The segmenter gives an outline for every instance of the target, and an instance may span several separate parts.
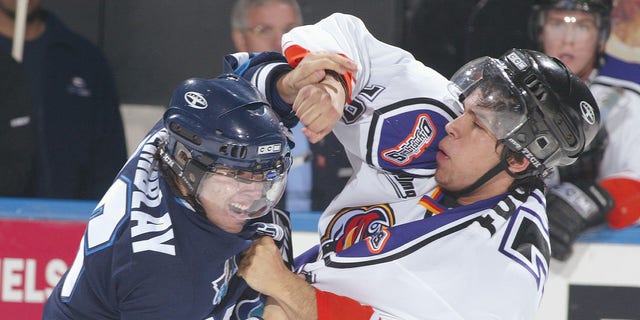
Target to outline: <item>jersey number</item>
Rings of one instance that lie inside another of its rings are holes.
[[[71,297],[78,279],[84,268],[84,257],[101,250],[112,245],[117,231],[124,222],[129,214],[128,208],[131,207],[127,204],[130,200],[128,196],[131,186],[131,182],[118,179],[111,187],[99,203],[93,213],[88,223],[85,234],[80,243],[77,254],[72,265],[67,274],[62,287],[61,294],[63,301],[68,301]]]

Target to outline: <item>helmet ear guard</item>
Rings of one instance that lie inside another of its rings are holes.
[[[207,166],[193,159],[189,150],[184,145],[179,142],[174,142],[177,144],[173,149],[173,154],[169,154],[166,150],[167,148],[166,144],[160,147],[159,151],[162,162],[166,164],[177,177],[177,178],[181,180],[188,191],[189,195],[194,195],[202,179],[208,171]]]
[[[521,128],[505,141],[509,147],[524,154],[540,172],[542,176],[546,175],[549,167],[569,165],[574,162],[594,138],[599,128],[599,113],[597,104],[586,84],[576,76],[559,60],[535,51],[512,49],[501,58],[509,67],[509,75],[516,86],[522,89],[528,108],[528,118]]]

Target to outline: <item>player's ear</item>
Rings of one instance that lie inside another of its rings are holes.
[[[241,31],[235,30],[233,31],[232,32],[232,39],[235,47],[238,52],[247,52],[248,48],[244,34]]]
[[[176,177],[175,178],[175,182],[178,189],[182,196],[185,197],[189,196],[189,192],[187,187],[184,182],[180,179]]]
[[[527,169],[527,168],[530,164],[530,161],[525,157],[520,157],[522,158],[518,159],[515,157],[511,157],[507,158],[508,170],[513,173],[518,173],[522,172]]]

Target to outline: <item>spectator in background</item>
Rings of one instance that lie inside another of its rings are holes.
[[[126,144],[116,91],[110,68],[101,52],[87,40],[69,30],[52,13],[42,9],[40,0],[30,0],[29,4],[25,35],[23,63],[29,84],[29,91],[33,105],[32,119],[36,135],[36,172],[30,196],[52,198],[97,199],[103,195],[126,160]],[[16,0],[0,0],[0,52],[11,52],[15,16]]]
[[[24,196],[28,194],[27,190],[28,184],[33,174],[33,159],[35,148],[34,134],[31,119],[31,107],[27,84],[26,80],[20,65],[9,55],[0,52],[0,149],[4,153],[0,158],[0,196]]]
[[[604,52],[605,44],[610,32],[611,0],[535,0],[532,9],[531,23],[532,21],[533,40],[537,40],[542,50],[549,55],[557,58],[564,62],[570,69],[584,81],[591,81],[597,74],[598,69],[601,65],[601,59]]]
[[[636,129],[640,114],[636,111],[640,98],[637,84],[616,78],[600,72],[605,55],[604,50],[611,28],[612,0],[537,0],[532,8],[531,25],[533,39],[537,41],[544,52],[561,60],[575,73],[588,83],[601,109],[604,127],[588,151],[574,165],[558,170],[560,183],[550,189],[547,197],[549,214],[552,251],[554,257],[564,261],[570,256],[573,242],[586,228],[604,222],[606,217],[612,227],[621,228],[636,222],[640,216],[640,199],[635,199],[640,189],[640,169],[634,160],[636,156],[633,151],[640,140],[640,132]]]
[[[292,129],[296,145],[293,150],[294,162],[288,180],[285,195],[277,207],[285,208],[290,211],[322,211],[345,185],[351,175],[352,171],[343,148],[334,135],[330,134],[316,144],[310,144],[307,139],[300,131],[304,126],[300,123]],[[274,51],[281,52],[281,36],[294,27],[301,25],[303,21],[299,5],[296,0],[238,0],[232,9],[231,18],[232,39],[236,50],[248,52]]]
[[[472,59],[482,56],[497,56],[512,48],[531,48],[532,46],[527,37],[527,20],[532,0],[415,0],[407,2],[405,31],[401,46],[414,54],[418,60],[435,69],[447,77],[451,76],[460,66]]]
[[[238,0],[233,7],[231,15],[231,22],[232,38],[236,50],[246,52],[281,51],[281,39],[282,35],[291,29],[302,24],[302,16],[298,3],[294,0]]]

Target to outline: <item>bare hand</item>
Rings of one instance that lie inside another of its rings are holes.
[[[287,268],[282,259],[281,253],[271,237],[260,237],[254,241],[251,247],[245,251],[239,265],[238,276],[242,277],[251,288],[264,294],[277,296],[283,289],[282,285],[287,277],[296,277],[296,275]]]
[[[346,93],[339,81],[328,76],[322,83],[309,85],[302,88],[299,92],[293,104],[293,109],[300,120],[305,126],[302,131],[311,143],[315,143],[321,140],[325,136],[330,133],[335,125],[342,117],[346,100]]]
[[[325,70],[332,70],[340,74],[357,71],[357,67],[356,63],[349,59],[336,53],[322,52],[310,52],[302,60],[295,69],[279,79],[277,86],[278,92],[285,102],[292,104],[300,89],[311,84],[317,84],[325,78]]]
[[[271,237],[262,237],[255,240],[250,248],[245,251],[239,265],[238,276],[242,277],[250,287],[273,299],[265,309],[265,319],[318,319],[316,303],[316,290],[301,277],[290,271],[285,265],[282,259],[281,254]]]

